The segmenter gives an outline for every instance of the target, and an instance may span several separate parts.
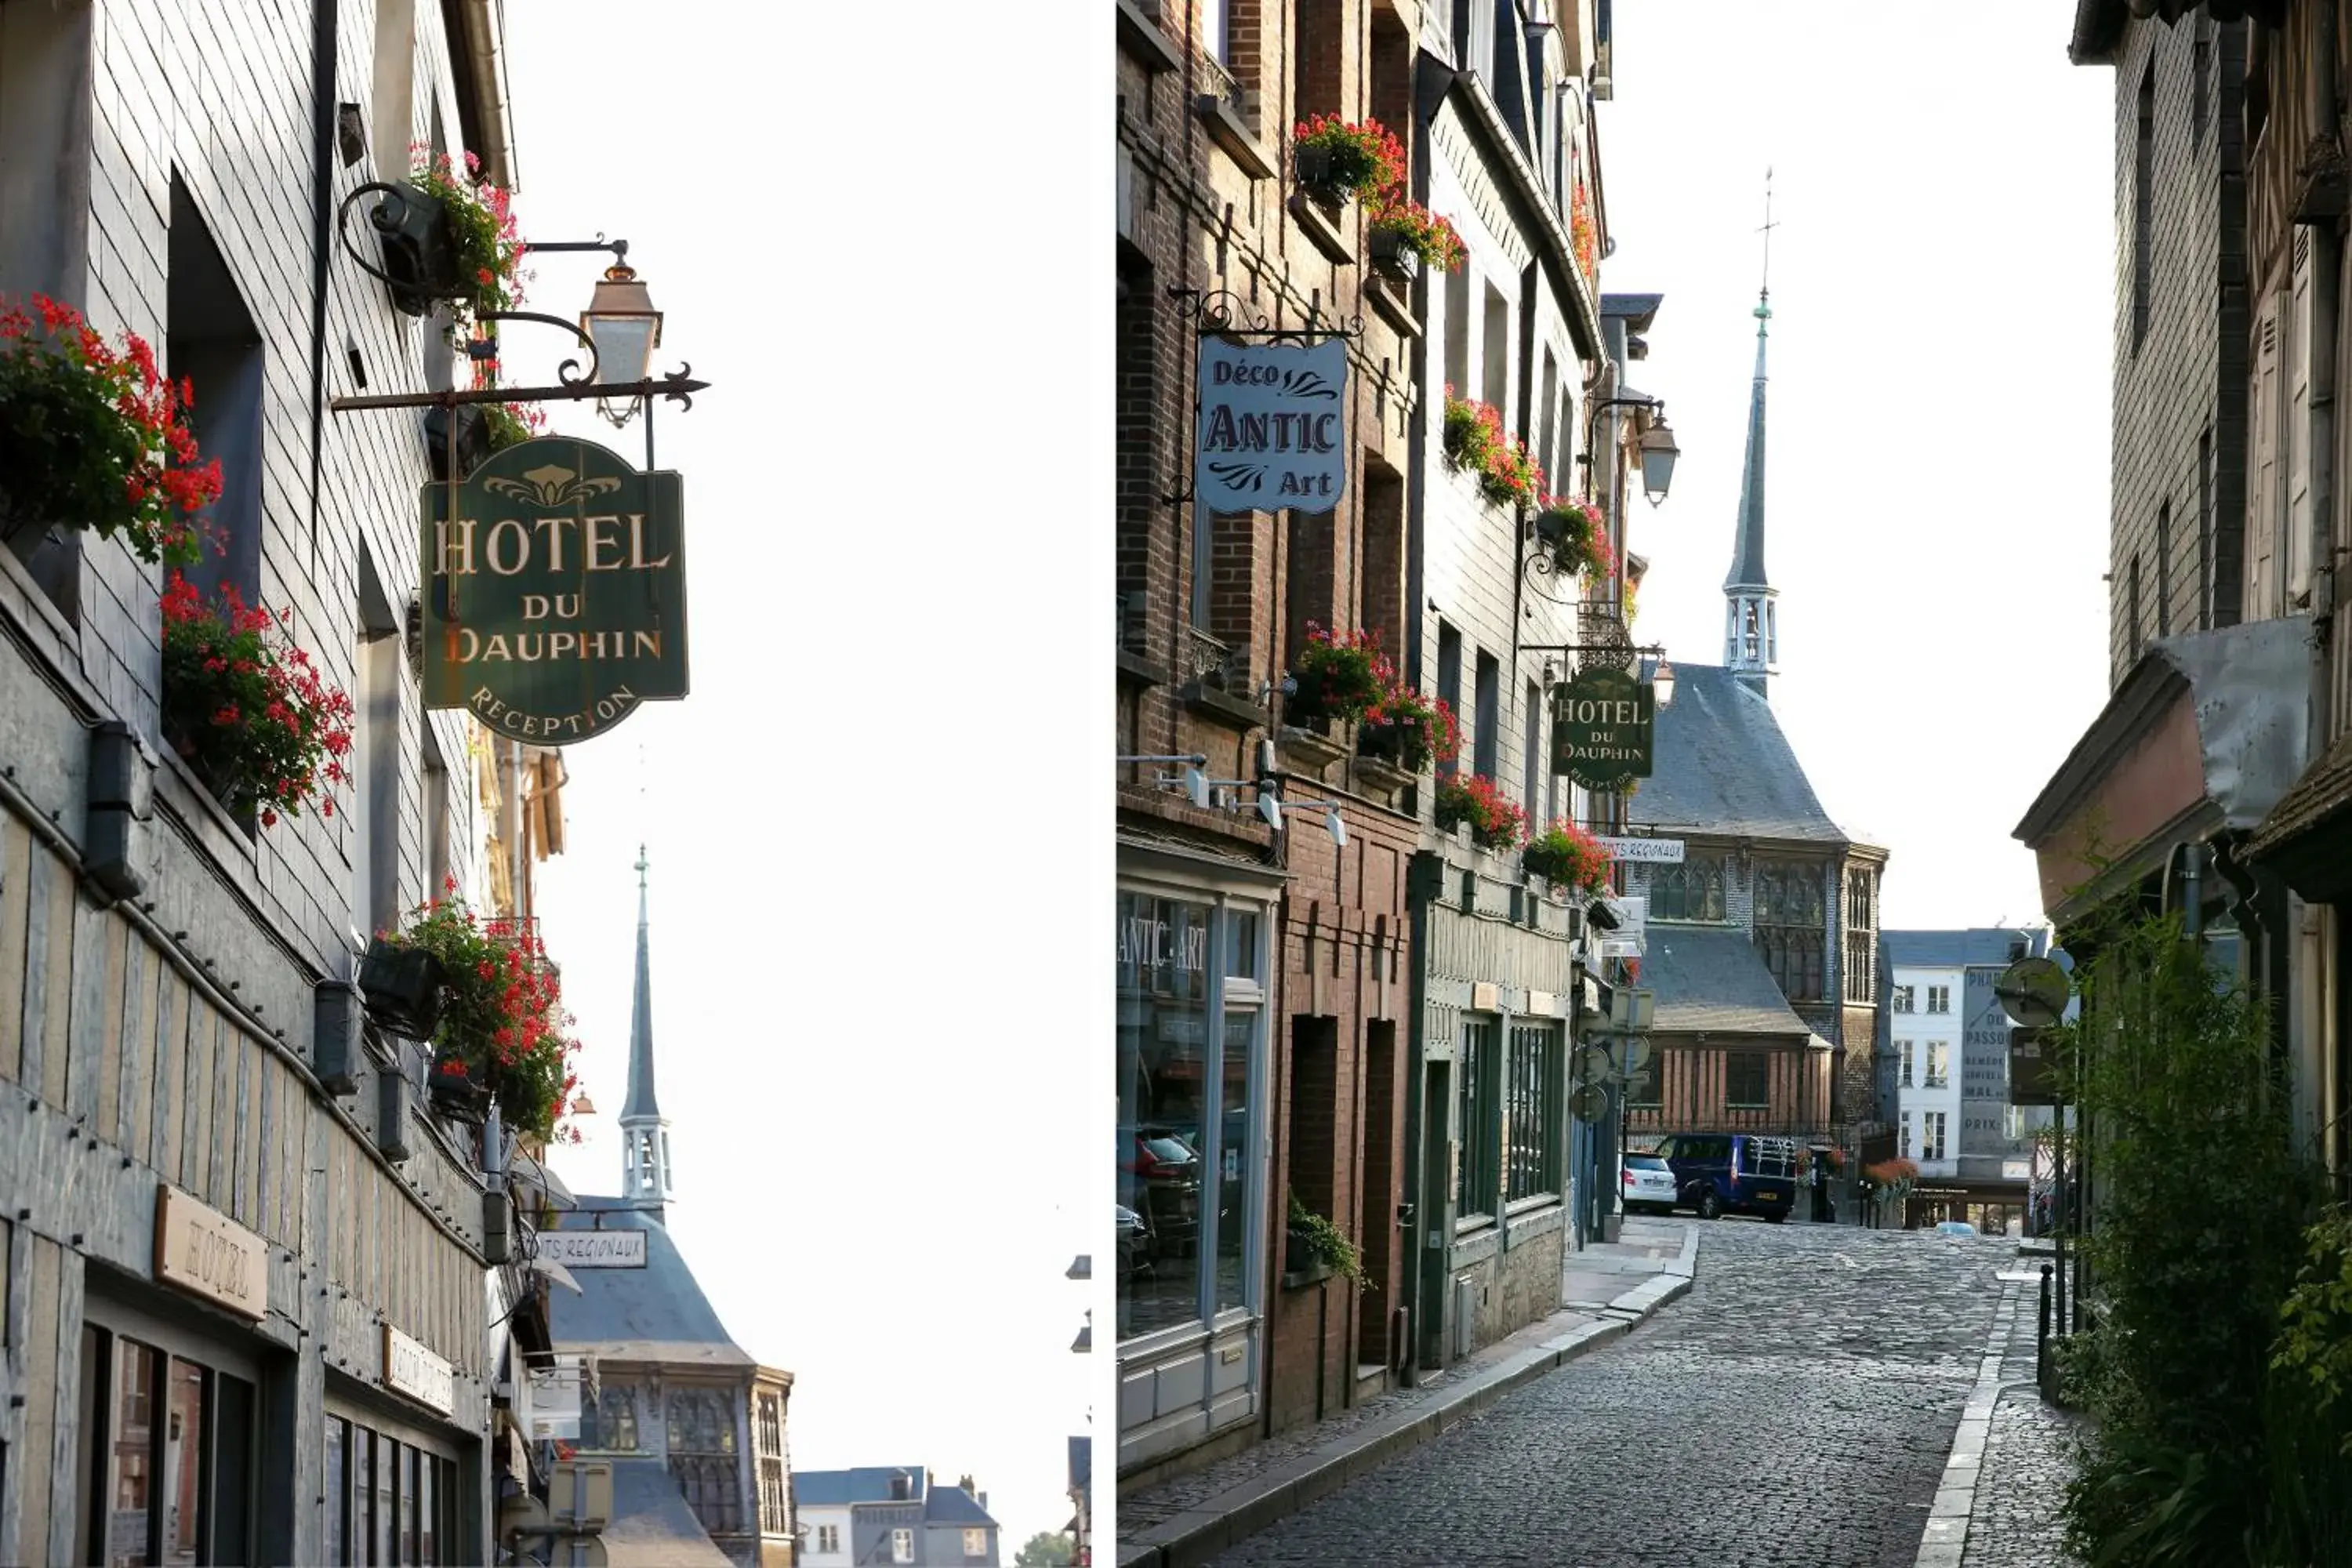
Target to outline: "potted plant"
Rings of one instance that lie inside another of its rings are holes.
[[[544,433],[546,422],[543,411],[537,404],[498,403],[480,405],[486,417],[488,453],[493,455]]]
[[[427,950],[400,946],[381,934],[371,940],[362,959],[359,981],[367,1013],[379,1026],[402,1037],[421,1041],[431,1039],[442,1011],[445,977],[439,960]]]
[[[479,161],[467,152],[462,178],[447,154],[436,159],[422,146],[411,149],[416,162],[406,180],[373,207],[370,220],[379,235],[386,278],[395,308],[414,317],[426,314],[436,301],[448,304],[454,326],[462,331],[481,313],[511,310],[520,298],[519,269],[523,249],[507,191],[478,179]]]
[[[1381,648],[1376,633],[1360,629],[1339,637],[1311,621],[1307,626],[1307,639],[1289,671],[1297,688],[1286,701],[1286,721],[1310,731],[1334,720],[1352,724],[1380,700],[1393,679],[1393,667]]]
[[[187,565],[200,558],[197,515],[220,496],[222,482],[218,460],[202,461],[184,416],[192,401],[186,383],[163,378],[149,343],[126,332],[119,347],[102,339],[72,307],[36,294],[26,306],[0,300],[0,540],[15,545],[26,536],[87,529],[121,540],[144,562]]]
[[[1383,193],[1370,211],[1368,245],[1373,267],[1399,282],[1409,283],[1424,268],[1450,272],[1460,268],[1466,258],[1466,249],[1451,223],[1396,191]]]
[[[1614,571],[1615,560],[1605,521],[1598,508],[1589,501],[1555,497],[1544,497],[1534,523],[1538,538],[1549,553],[1558,571],[1564,574],[1587,574],[1602,578]]]
[[[1293,134],[1294,175],[1299,187],[1326,205],[1337,206],[1351,196],[1386,190],[1402,183],[1406,166],[1402,142],[1376,121],[1348,121],[1326,113],[1297,124]]]
[[[1500,412],[1488,404],[1458,398],[1450,385],[1446,390],[1442,444],[1449,468],[1477,476],[1482,498],[1494,504],[1532,503],[1543,489],[1543,474],[1522,441],[1507,435]]]
[[[1466,825],[1477,847],[1505,852],[1517,846],[1525,834],[1525,815],[1521,808],[1503,797],[1493,780],[1478,774],[1458,774],[1439,783],[1434,802],[1435,822],[1440,830],[1450,832]]]
[[[1318,1268],[1360,1283],[1363,1277],[1360,1251],[1332,1221],[1309,1210],[1292,1191],[1287,1194],[1288,1213],[1286,1238],[1285,1273],[1295,1276],[1315,1273]]]
[[[1403,683],[1392,681],[1364,716],[1358,735],[1359,752],[1365,757],[1394,765],[1407,774],[1418,774],[1435,762],[1452,761],[1458,753],[1458,727],[1450,707],[1443,701],[1431,700]]]
[[[443,1011],[431,1035],[433,1065],[430,1081],[437,1109],[462,1120],[480,1120],[494,1102],[509,1130],[543,1142],[564,1135],[578,1142],[577,1131],[562,1125],[578,1081],[572,1064],[578,1047],[568,1034],[570,1017],[562,1011],[559,979],[530,922],[480,916],[456,895],[452,881],[446,898],[418,905],[406,927],[383,938],[394,949],[428,953],[445,975]]]
[[[1563,888],[1591,893],[1605,889],[1613,858],[1591,834],[1572,822],[1561,819],[1530,840],[1522,855],[1524,868]]]
[[[343,760],[352,748],[354,709],[349,695],[326,681],[306,651],[285,639],[291,615],[247,605],[233,584],[210,604],[175,570],[161,602],[163,626],[162,716],[164,736],[221,804],[234,813],[257,808],[264,827],[315,801],[322,816],[334,814],[330,786],[349,781]]]

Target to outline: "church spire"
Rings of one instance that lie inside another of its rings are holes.
[[[1763,279],[1754,314],[1759,323],[1745,460],[1733,560],[1724,585],[1727,603],[1725,666],[1761,695],[1765,692],[1767,678],[1777,671],[1777,592],[1769,584],[1764,562],[1767,352],[1770,311],[1769,284],[1769,237],[1776,225],[1770,217],[1770,170],[1766,171]]]
[[[658,1110],[655,1081],[649,971],[648,864],[643,845],[635,868],[639,877],[639,902],[628,1089],[619,1122],[624,1136],[625,1196],[631,1205],[658,1212],[672,1193],[667,1121]]]

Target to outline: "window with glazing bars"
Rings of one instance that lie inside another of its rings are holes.
[[[1559,1192],[1557,1143],[1559,1121],[1559,1032],[1557,1024],[1521,1024],[1512,1027],[1506,1097],[1507,1203]]]
[[[1464,1021],[1459,1074],[1459,1139],[1457,1216],[1464,1218],[1493,1215],[1497,1205],[1498,1136],[1492,1113],[1495,1088],[1497,1022],[1491,1018],[1474,1018]]]

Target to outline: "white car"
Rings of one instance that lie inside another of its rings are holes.
[[[1937,1224],[1934,1228],[1936,1233],[1947,1236],[1973,1237],[1978,1234],[1977,1227],[1963,1221],[1946,1220]]]
[[[1625,1213],[1671,1213],[1679,1199],[1675,1179],[1664,1157],[1654,1154],[1629,1153],[1625,1155],[1622,1181],[1622,1205]]]

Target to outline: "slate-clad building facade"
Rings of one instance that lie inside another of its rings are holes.
[[[208,517],[226,542],[205,569],[289,616],[289,633],[362,708],[354,780],[322,811],[267,824],[224,807],[161,733],[160,571],[70,518],[28,520],[0,552],[0,1563],[490,1561],[486,1184],[473,1135],[423,1110],[424,1050],[362,1026],[353,988],[356,941],[449,879],[478,890],[483,873],[466,732],[453,715],[425,714],[397,632],[416,577],[415,512],[427,457],[415,412],[330,417],[322,405],[363,370],[377,388],[422,386],[448,363],[436,323],[406,318],[329,239],[335,203],[361,183],[403,177],[413,142],[479,158],[491,179],[510,184],[511,142],[501,101],[478,90],[502,72],[497,8],[403,4],[288,7],[9,2],[0,26],[0,297],[47,296],[151,343],[166,374],[195,383],[198,437],[223,466],[224,497]],[[337,137],[344,103],[361,134]]]

